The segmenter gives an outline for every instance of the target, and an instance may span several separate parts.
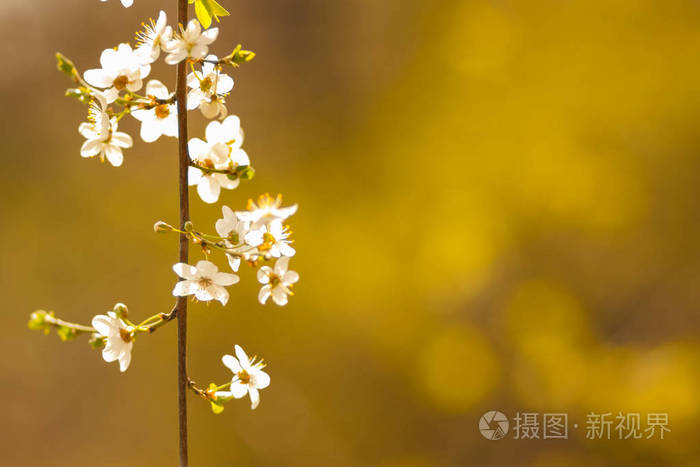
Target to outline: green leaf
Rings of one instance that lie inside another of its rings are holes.
[[[214,19],[218,22],[220,16],[228,16],[230,13],[214,0],[195,0],[195,12],[198,19],[201,24],[205,29],[210,27],[213,19]]]

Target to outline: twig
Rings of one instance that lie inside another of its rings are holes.
[[[185,223],[189,221],[188,169],[189,163],[187,132],[186,83],[187,63],[185,59],[177,65],[176,89],[175,94],[178,115],[179,181],[180,229],[185,230]],[[186,399],[187,391],[189,385],[186,366],[187,360],[187,339],[186,335],[187,303],[186,297],[177,297],[176,312],[178,324],[178,407],[179,431],[179,451],[180,467],[188,467],[187,403]],[[189,242],[186,234],[180,234],[179,243],[179,262],[188,263],[188,250]],[[188,0],[178,0],[178,22],[185,26],[188,22]]]

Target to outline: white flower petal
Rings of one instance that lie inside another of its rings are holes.
[[[196,281],[186,280],[178,281],[175,285],[172,292],[173,296],[187,296],[195,294],[199,290],[199,286]]]
[[[96,315],[92,320],[92,327],[96,329],[99,334],[105,337],[112,335],[113,320],[109,317],[105,315]]]
[[[217,285],[212,285],[208,287],[209,294],[214,298],[212,299],[218,300],[224,307],[227,303],[229,298],[229,293],[223,286]]]
[[[131,349],[134,343],[127,343],[127,350],[123,351],[119,358],[120,371],[125,372],[128,368],[130,364],[131,360]]]
[[[149,81],[146,87],[146,95],[153,96],[160,99],[169,99],[169,94],[167,88],[163,83],[158,80],[153,79]]]
[[[282,282],[286,284],[291,284],[296,283],[299,279],[299,274],[295,271],[288,271],[283,275],[282,280]]]
[[[222,272],[217,272],[212,276],[212,280],[213,280],[215,284],[222,286],[228,286],[233,285],[239,282],[240,278],[235,274],[228,273]]]
[[[246,370],[250,368],[250,362],[248,357],[244,350],[243,351],[242,347],[236,344],[234,347],[235,353],[238,360],[241,366]]]
[[[268,374],[261,370],[260,370],[256,372],[255,377],[255,387],[259,389],[263,389],[269,386],[270,382],[270,378]]]
[[[257,277],[260,283],[263,284],[268,284],[270,281],[269,275],[273,272],[271,268],[268,266],[263,266],[258,270],[257,275]]]
[[[251,409],[253,410],[257,408],[260,402],[260,397],[258,389],[257,389],[253,387],[249,387],[249,389],[248,389],[251,401]]]
[[[207,30],[202,33],[198,42],[201,44],[206,44],[206,45],[210,44],[215,41],[218,36],[219,30],[216,26]]]
[[[268,299],[271,295],[271,285],[268,284],[263,286],[260,290],[258,298],[259,302],[264,305]]]
[[[203,175],[197,187],[197,191],[200,197],[205,203],[212,204],[217,202],[219,198],[221,189],[220,185],[216,182],[215,178],[210,175]]]
[[[275,303],[280,306],[285,306],[288,302],[288,297],[286,289],[282,286],[279,286],[272,289],[272,298]]]
[[[118,354],[116,353],[110,348],[105,347],[102,352],[102,356],[104,361],[108,363],[115,362],[118,358]]]
[[[216,298],[210,293],[211,291],[211,287],[206,288],[200,287],[198,287],[194,294],[195,298],[199,301],[205,302],[206,301],[210,301]]]
[[[274,268],[275,273],[281,276],[282,276],[286,273],[288,269],[289,257],[282,257],[276,261]]]
[[[193,266],[186,263],[178,263],[173,266],[173,271],[180,277],[189,280],[199,279],[199,276],[197,268]]]
[[[200,276],[205,277],[211,278],[218,271],[218,267],[213,263],[209,261],[205,260],[201,260],[196,263],[196,268],[198,271]]]
[[[132,137],[128,134],[123,132],[114,132],[112,136],[111,141],[114,145],[123,148],[129,148],[133,146],[133,141]]]
[[[231,384],[231,394],[232,394],[234,398],[239,399],[245,396],[248,392],[248,385],[244,384],[239,381],[236,382]]]
[[[115,145],[109,144],[104,147],[106,157],[112,166],[117,167],[121,166],[123,162],[123,153],[121,149]]]
[[[232,270],[232,271],[236,272],[239,270],[241,262],[241,258],[240,257],[227,254],[227,258],[229,263],[229,265]]]
[[[87,83],[95,87],[102,88],[107,88],[112,86],[113,81],[114,77],[109,74],[102,69],[90,69],[84,72],[84,78]]]
[[[81,157],[87,158],[96,156],[101,152],[103,144],[102,141],[95,139],[91,139],[85,141],[82,146],[80,151]]]
[[[243,370],[239,363],[237,359],[231,355],[227,355],[222,356],[222,361],[225,366],[230,369],[233,373],[237,373]]]

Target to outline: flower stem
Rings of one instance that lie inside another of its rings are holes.
[[[69,322],[56,318],[47,314],[44,318],[45,322],[57,327],[60,326],[70,328],[75,330],[79,332],[93,333],[97,331],[92,327]]]
[[[180,218],[180,229],[185,230],[185,224],[189,219],[188,172],[189,163],[187,125],[186,90],[186,82],[187,62],[184,60],[177,64],[176,89],[175,95],[176,99],[178,122],[179,190]],[[187,302],[186,297],[178,297],[176,307],[176,315],[178,323],[178,408],[179,430],[179,453],[180,467],[188,467],[187,403],[186,397],[189,384],[187,374],[186,364],[187,350],[186,346],[187,342],[186,337]],[[179,262],[188,263],[188,251],[189,241],[186,235],[180,233],[179,244]],[[188,19],[188,0],[178,0],[178,22],[183,25],[187,25]]]
[[[209,389],[204,389],[197,387],[197,383],[192,380],[188,380],[188,385],[191,390],[200,397],[201,397],[207,400],[212,400],[213,394],[217,391],[225,389],[231,386],[232,383],[230,381],[214,388]]]

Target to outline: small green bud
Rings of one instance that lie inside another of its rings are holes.
[[[162,221],[159,221],[154,224],[154,231],[157,233],[164,233],[173,231],[174,229],[172,226]]]
[[[240,43],[231,55],[233,63],[240,64],[245,63],[250,61],[257,55],[253,52],[248,50],[242,50]]]
[[[212,412],[215,414],[221,414],[224,410],[224,403],[233,397],[221,397],[215,395],[217,386],[215,383],[210,383],[207,392],[206,390],[207,396],[210,402]]]
[[[37,310],[30,315],[30,319],[28,323],[29,329],[33,330],[37,330],[44,331],[45,334],[48,334],[50,330],[50,324],[46,320],[48,313],[43,310]]]
[[[56,53],[57,65],[57,69],[62,72],[69,76],[73,77],[77,72],[74,65],[70,60],[60,53]]]
[[[86,104],[90,103],[91,99],[92,99],[90,93],[87,89],[81,87],[79,88],[70,88],[65,91],[65,96],[70,97],[74,97],[83,103]]]
[[[65,342],[66,341],[74,339],[78,334],[76,330],[72,328],[65,326],[58,326],[57,331],[57,333],[60,339]]]
[[[93,333],[89,339],[89,343],[93,349],[97,349],[101,348],[105,345],[106,339],[105,337],[97,333]]]
[[[210,401],[211,409],[214,414],[219,414],[223,412],[224,410],[224,405],[215,401]]]
[[[236,168],[236,173],[239,178],[245,180],[249,180],[253,178],[255,173],[255,171],[251,166],[245,165],[241,165]]]
[[[124,319],[126,319],[128,315],[128,309],[126,305],[122,303],[118,303],[114,306],[113,310],[118,317]]]
[[[186,221],[184,224],[184,230],[187,232],[191,232],[193,229],[193,225],[191,221]]]
[[[239,43],[234,50],[229,55],[222,59],[222,62],[234,67],[236,67],[243,63],[249,62],[257,55],[253,52],[248,50],[243,50],[241,45]]]

